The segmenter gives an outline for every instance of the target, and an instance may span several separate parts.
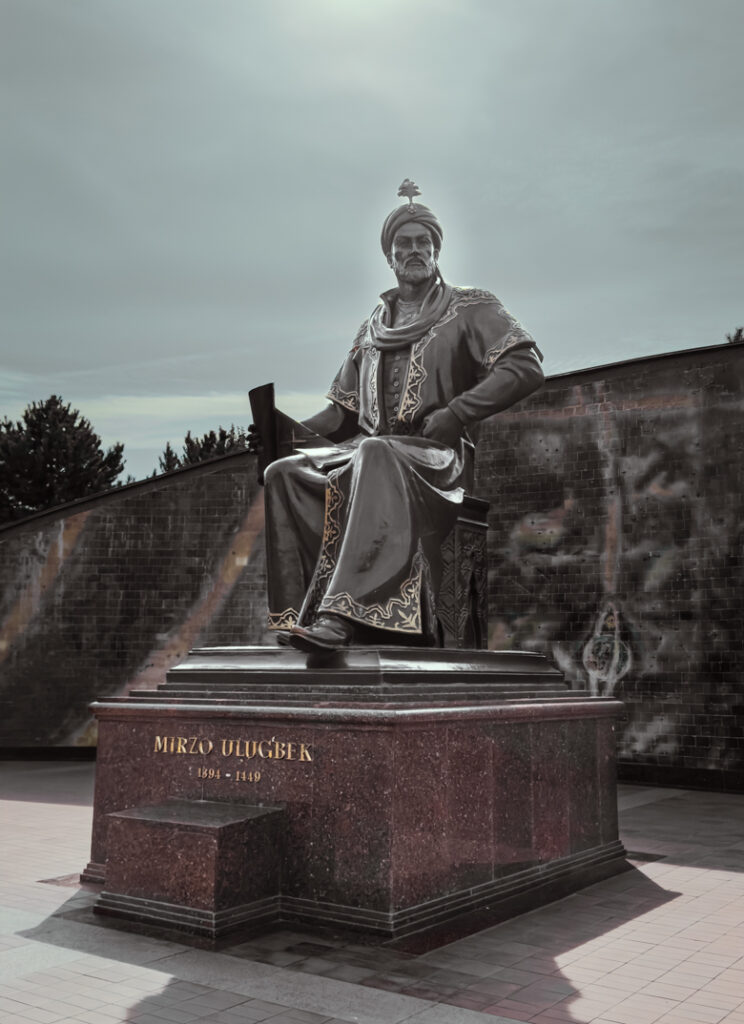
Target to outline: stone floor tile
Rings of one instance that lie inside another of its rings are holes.
[[[510,1009],[502,1004],[493,1004],[495,1005],[485,1007],[481,1012],[496,1017],[496,1020],[505,1018],[511,1021],[526,1022],[533,1021],[536,1012],[525,1008]]]
[[[328,1015],[294,1009],[284,1011],[280,1016],[286,1018],[282,1022],[277,1018],[269,1018],[270,1024],[325,1024]]]
[[[211,1013],[204,1019],[210,1024],[258,1024],[262,1022],[271,1020],[278,1015],[274,1012],[268,1014],[264,1011],[257,1011],[252,1009],[246,1004],[240,1004],[232,1008]]]
[[[552,985],[539,983],[524,987],[508,998],[521,1002],[536,1005],[551,1005],[566,999],[577,994],[577,990],[556,978]]]
[[[474,1011],[467,1008],[457,1007],[450,1004],[430,1004],[428,1007],[404,1018],[399,1024],[515,1024],[515,1019],[497,1015],[487,1014],[482,1011]],[[388,1024],[388,1020],[383,1023]]]
[[[583,992],[555,1003],[547,1012],[564,1015],[568,1020],[577,1020],[585,1016],[591,1017],[604,1013],[628,997],[626,993],[615,992],[604,990],[593,990],[589,992]]]
[[[668,977],[670,972],[666,966],[655,965],[650,960],[648,963],[636,962],[625,964],[609,973],[606,977],[621,978],[627,978],[635,980],[636,984],[649,983],[664,978]]]
[[[213,1011],[213,1007],[199,1007],[195,1013],[187,1008],[187,1003],[182,1001],[174,1004],[150,999],[142,1003],[147,1006],[147,1011],[152,1013],[161,1018],[167,1024],[189,1024],[203,1020]]]
[[[408,996],[413,998],[426,1000],[431,1002],[438,1003],[448,999],[460,991],[456,987],[441,985],[436,986],[431,985],[426,982],[409,982],[408,986],[404,987],[399,990],[402,995]]]
[[[16,815],[11,845],[0,835],[0,934],[4,909],[9,922],[17,921],[0,940],[0,976],[20,983],[18,990],[2,995],[43,1012],[55,1012],[43,998],[53,988],[68,1002],[68,1024],[101,1024],[152,1016],[161,1024],[178,1024],[176,1017],[190,1013],[207,1024],[258,1024],[272,1017],[291,1020],[296,1008],[335,1019],[351,1024],[357,1016],[365,1024],[379,1024],[372,1005],[387,999],[384,1024],[453,1024],[460,1021],[497,1021],[511,1005],[511,1019],[596,1024],[617,1024],[618,1006],[634,1008],[636,1024],[660,1007],[631,1001],[643,996],[666,1001],[675,1009],[661,1015],[676,1024],[697,1020],[744,1024],[741,1002],[744,955],[744,875],[736,869],[741,863],[744,798],[723,794],[699,794],[620,786],[621,800],[630,799],[623,822],[630,848],[664,855],[662,861],[637,862],[634,870],[597,884],[564,900],[421,957],[286,929],[232,949],[229,957],[190,953],[183,944],[163,944],[138,936],[72,923],[66,940],[64,919],[49,916],[66,907],[88,908],[92,895],[64,882],[87,858],[91,808],[82,806],[72,817],[51,805],[15,801],[11,810]],[[261,1007],[240,984],[241,1002],[223,1007],[193,1002],[195,996],[230,990],[227,960],[243,964],[246,979],[264,963],[271,974],[260,974],[262,993],[277,993],[278,1002]],[[35,927],[49,922],[60,945],[42,944],[31,936]],[[13,951],[44,950],[35,970],[12,958]],[[401,991],[418,991],[419,999],[383,992],[393,984]],[[92,940],[68,961],[82,933]],[[63,879],[64,884],[39,884],[38,878]],[[362,1015],[350,1012],[356,992]],[[189,991],[191,969],[196,982],[210,981]],[[25,849],[33,849],[33,864],[23,859]],[[379,988],[378,996],[367,983],[371,978]],[[699,814],[705,829],[694,827]],[[493,982],[492,991],[479,988]]]
[[[494,1002],[498,998],[507,997],[520,990],[521,986],[517,984],[501,981],[497,978],[491,979],[483,979],[469,986],[465,991],[475,996],[491,997],[489,1001]]]
[[[182,1008],[192,1011],[196,1009],[207,1008],[216,1010],[229,1008],[239,1004],[247,1002],[247,997],[243,994],[212,989],[210,991],[196,995],[179,1003]]]
[[[599,970],[595,970],[590,967],[581,967],[574,969],[573,964],[561,972],[565,978],[579,989],[585,984],[601,983],[602,978],[606,976],[606,972]]]
[[[529,1015],[527,1019],[541,1012],[545,1011],[563,1000],[558,998],[539,999],[535,997],[528,999],[516,998],[522,994],[517,992],[514,996],[500,999],[498,1004],[505,1012],[507,1011],[519,1019],[523,1019],[522,1015],[526,1013]]]
[[[211,991],[210,987],[176,979],[170,979],[167,983],[167,992],[170,998],[188,999]]]
[[[129,1009],[113,1006],[104,1006],[98,1010],[85,1012],[76,1014],[76,1017],[84,1021],[86,1024],[85,1019],[89,1014],[94,1015],[99,1015],[105,1019],[99,1024],[120,1024],[120,1022],[129,1020],[131,1015]]]
[[[684,1021],[698,1022],[696,1024],[720,1024],[720,1021],[725,1018],[729,1011],[720,1008],[698,1005],[687,1001],[676,1008],[674,1013]]]
[[[669,1014],[672,1010],[676,1011],[679,1005],[672,1000],[638,994],[629,997],[602,1013],[606,1018],[618,1024],[654,1024],[663,1014]]]
[[[522,987],[535,983],[541,980],[543,976],[534,972],[523,971],[517,967],[513,968],[506,968],[499,973],[495,978],[495,980],[507,982],[516,984]]]
[[[163,1024],[163,1018],[147,1011],[140,1013],[133,1011],[133,1013],[128,1019],[134,1024]]]
[[[663,976],[660,980],[652,982],[638,990],[645,995],[649,995],[672,999],[678,1001],[683,1001],[691,997],[698,991],[696,988],[679,984],[672,984],[668,982]]]
[[[129,1011],[119,1011],[113,1016],[104,1012],[103,1010],[92,1010],[74,1014],[75,1019],[83,1024],[113,1024],[130,1019]]]
[[[3,1016],[21,1013],[29,1005],[20,1002],[17,1000],[6,997],[0,994],[0,1012]]]
[[[440,967],[447,968],[472,977],[485,977],[494,976],[500,969],[495,965],[488,964],[483,961],[463,956],[448,955],[440,958],[428,954],[421,959],[423,963],[430,964],[433,968]]]
[[[248,1015],[253,1014],[261,1014],[264,1016],[257,1016],[255,1020],[267,1020],[272,1016],[285,1011],[287,1007],[278,1003],[255,999],[249,999],[243,1003],[231,1007],[229,1012],[237,1015],[244,1014]]]
[[[66,1011],[51,1011],[30,1005],[26,1005],[22,1011],[22,1015],[30,1021],[34,1021],[37,1024],[51,1024],[62,1019],[65,1015]]]
[[[697,1004],[724,1009],[728,1012],[744,1007],[744,993],[734,994],[719,993],[703,989],[689,995],[685,1001],[693,1005]]]
[[[477,996],[462,994],[449,996],[445,999],[441,1001],[448,1005],[469,1009],[476,1011],[481,1011],[492,1002],[492,997],[478,997]]]
[[[534,972],[540,974],[550,975],[555,973],[558,968],[554,959],[549,959],[532,956],[520,961],[518,965],[519,969]]]
[[[596,983],[606,988],[617,990],[622,993],[628,993],[637,992],[643,983],[637,979],[623,975],[610,974],[603,975]]]
[[[727,979],[719,976],[700,986],[699,990],[701,991],[735,995],[744,993],[744,989],[739,981]]]
[[[303,973],[321,975],[325,975],[340,966],[332,960],[319,957],[307,957],[292,965],[293,970]]]

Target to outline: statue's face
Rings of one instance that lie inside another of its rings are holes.
[[[387,259],[399,282],[418,283],[432,277],[436,271],[438,254],[430,229],[412,220],[398,229],[394,236],[391,251]]]

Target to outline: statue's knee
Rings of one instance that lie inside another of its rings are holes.
[[[303,461],[303,456],[293,455],[273,461],[264,471],[264,488],[270,488],[292,476]]]
[[[384,457],[389,453],[390,448],[385,437],[371,436],[363,439],[359,445],[357,451],[357,457],[363,460]]]

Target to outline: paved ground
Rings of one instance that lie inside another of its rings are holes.
[[[497,1024],[506,1021],[595,1024],[744,1024],[744,796],[622,786],[620,794],[622,838],[633,857],[633,870],[534,912],[419,957],[287,931],[218,953],[198,951],[181,944],[147,938],[94,924],[89,909],[93,894],[76,886],[77,873],[88,859],[93,767],[87,764],[6,762],[0,766],[0,1022],[100,1024],[128,1021],[138,1024],[400,1024]]]

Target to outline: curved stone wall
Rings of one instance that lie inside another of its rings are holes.
[[[629,715],[618,746],[622,775],[645,781],[744,789],[744,661],[741,638],[744,464],[744,346],[729,344],[633,361],[550,378],[538,394],[485,424],[478,448],[475,494],[492,502],[489,520],[490,647],[533,649],[550,655],[574,687],[623,699]],[[82,746],[96,743],[87,706],[92,699],[153,685],[195,645],[260,643],[264,640],[265,584],[262,493],[255,483],[254,457],[239,453],[110,492],[0,529],[0,746],[7,748]]]

